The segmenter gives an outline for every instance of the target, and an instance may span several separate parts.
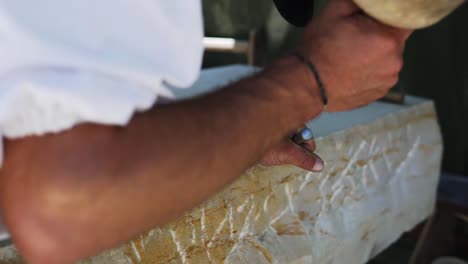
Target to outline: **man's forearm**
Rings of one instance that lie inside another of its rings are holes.
[[[6,216],[6,221],[18,246],[30,260],[47,263],[63,263],[95,253],[132,237],[138,233],[166,223],[201,202],[220,189],[257,161],[266,150],[278,142],[290,132],[321,111],[321,104],[307,70],[293,59],[284,59],[266,72],[233,85],[227,89],[196,99],[157,107],[151,111],[135,116],[126,128],[115,128],[91,125],[82,125],[64,133],[11,141],[6,143],[6,157],[2,173],[2,206]]]

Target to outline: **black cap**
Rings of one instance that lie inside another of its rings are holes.
[[[296,26],[301,27],[306,26],[312,17],[314,8],[314,0],[273,0],[280,14],[290,23]]]

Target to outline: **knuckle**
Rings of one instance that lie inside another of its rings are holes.
[[[378,41],[378,45],[383,51],[390,52],[397,50],[400,45],[399,41],[393,36],[390,34],[380,34],[377,40]]]
[[[382,89],[378,90],[380,91],[382,96],[386,94],[387,92],[398,84],[399,80],[398,76],[394,77],[392,77],[388,78],[385,82],[382,83]]]
[[[399,56],[397,60],[397,64],[399,71],[397,72],[399,72],[403,69],[404,65],[404,60],[402,56]]]
[[[396,59],[393,63],[393,68],[392,66],[393,72],[394,74],[398,74],[403,69],[404,63],[403,58],[400,57]]]
[[[295,160],[297,156],[297,152],[293,146],[292,145],[290,146],[277,154],[275,158],[276,164],[282,164],[289,163],[293,160]]]
[[[303,154],[301,150],[295,148],[291,148],[291,150],[289,151],[287,159],[288,161],[292,161],[301,162],[303,158]]]
[[[278,165],[284,163],[286,158],[288,157],[283,153],[275,153],[271,158],[271,160],[269,164],[270,166],[274,165]]]
[[[394,51],[397,50],[400,45],[400,43],[396,38],[388,36],[386,40],[388,44],[387,45],[387,46],[390,51]]]
[[[391,77],[390,84],[389,82],[390,88],[391,88],[398,84],[399,80],[399,77],[397,76],[392,78]]]

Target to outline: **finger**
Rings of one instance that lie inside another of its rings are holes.
[[[393,54],[389,55],[385,60],[381,60],[380,63],[375,65],[375,67],[379,67],[381,70],[381,72],[375,74],[372,79],[367,83],[375,87],[384,86],[390,83],[394,80],[398,81],[398,77],[400,74],[404,66],[404,60],[403,55],[400,54],[400,51],[394,51]],[[390,86],[396,85],[395,83],[392,85],[391,83]]]
[[[293,165],[309,171],[318,172],[322,171],[324,167],[324,161],[318,156],[307,150],[302,148],[291,142],[288,149],[282,157],[282,163],[287,164]]]
[[[325,14],[336,17],[344,17],[351,16],[359,12],[361,12],[361,10],[353,1],[349,0],[330,0],[324,11]]]
[[[373,84],[374,89],[369,89],[366,91],[372,93],[375,92],[383,94],[384,94],[389,90],[395,87],[398,83],[400,79],[400,70],[394,66],[388,66],[389,68],[393,67],[394,69],[385,74],[380,76],[379,80],[374,81]]]
[[[308,151],[312,153],[315,152],[316,148],[316,144],[315,140],[310,140],[306,141],[302,144],[300,145]]]

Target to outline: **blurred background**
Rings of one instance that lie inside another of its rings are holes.
[[[401,75],[400,82],[395,89],[413,95],[429,98],[435,102],[444,139],[445,150],[437,211],[433,221],[440,221],[440,236],[438,236],[427,254],[452,254],[468,259],[467,221],[455,216],[461,212],[468,212],[468,171],[468,6],[466,3],[453,14],[435,26],[415,32],[408,42],[405,55],[405,66]],[[273,60],[292,51],[301,35],[301,29],[291,26],[283,19],[274,6],[272,0],[203,0],[205,23],[205,36],[210,37],[231,38],[248,41],[256,41],[251,55],[214,52],[205,52],[204,68],[236,63],[250,63],[260,66],[268,64]],[[411,255],[416,249],[423,225],[403,237],[399,242],[375,259],[372,263],[408,263]],[[326,0],[315,0],[315,13],[319,12]]]

